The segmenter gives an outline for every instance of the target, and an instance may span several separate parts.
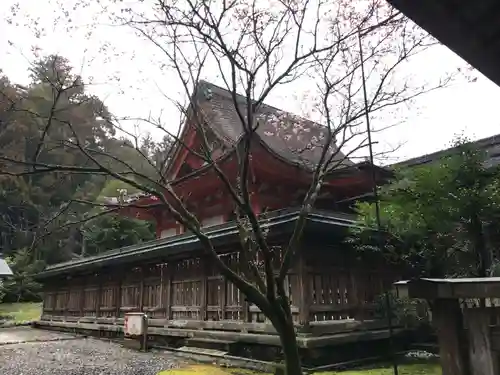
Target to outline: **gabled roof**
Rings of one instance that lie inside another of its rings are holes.
[[[259,109],[256,117],[259,124],[255,135],[267,149],[284,160],[299,166],[314,167],[319,161],[322,150],[326,140],[327,127],[268,105],[262,104]],[[198,106],[202,112],[206,123],[217,136],[228,145],[235,145],[244,133],[241,121],[238,115],[231,92],[206,81],[199,81],[198,89],[195,96]],[[341,166],[350,166],[354,164],[341,152],[334,145],[331,151],[336,153],[334,160],[341,161]],[[236,100],[239,104],[239,108],[242,114],[246,114],[246,97],[236,94]]]
[[[284,162],[303,169],[309,172],[318,164],[326,141],[327,128],[320,124],[300,117],[263,103],[259,107],[256,117],[259,124],[253,141]],[[221,141],[227,146],[225,152],[216,160],[220,163],[234,155],[236,150],[234,146],[240,141],[244,133],[238,113],[234,105],[234,100],[230,91],[201,79],[198,83],[196,91],[190,101],[196,102],[197,108],[203,117],[203,124]],[[335,154],[332,161],[338,163],[327,175],[332,176],[341,176],[370,168],[374,168],[385,175],[389,172],[384,168],[374,166],[367,162],[354,163],[342,153],[336,145],[331,143],[329,152]],[[176,148],[172,158],[167,166],[167,173],[172,172],[172,167],[179,161],[188,139],[193,135],[192,131],[196,131],[196,125],[187,120],[180,134],[181,142],[176,142]],[[173,175],[170,184],[174,186],[211,169],[211,165],[207,164],[192,172],[181,176]],[[240,106],[240,113],[246,114],[246,97],[236,93],[236,101]],[[131,203],[139,199],[150,196],[149,194],[140,193],[127,196],[126,203]],[[117,200],[109,199],[108,203],[117,203]],[[193,113],[188,110],[188,117]]]
[[[483,150],[486,154],[486,166],[491,167],[498,166],[500,163],[500,134],[471,142],[470,143],[471,146],[479,150]],[[458,151],[458,146],[442,150],[429,154],[410,159],[390,165],[393,167],[414,167],[434,162],[444,157],[452,155]]]

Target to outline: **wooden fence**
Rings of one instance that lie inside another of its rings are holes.
[[[118,268],[84,276],[76,276],[70,279],[53,281],[44,285],[43,317],[52,319],[56,317],[63,319],[83,317],[94,318],[122,318],[126,312],[146,312],[151,319],[186,321],[232,321],[254,323],[269,323],[257,307],[248,303],[235,286],[219,274],[212,263],[205,258],[199,257],[124,269]],[[369,317],[374,298],[384,290],[395,278],[385,272],[329,267],[320,270],[299,264],[296,268],[292,269],[285,279],[285,289],[290,299],[294,320],[298,324],[356,318],[360,316],[364,318]],[[237,252],[224,256],[224,262],[236,269],[239,261]]]

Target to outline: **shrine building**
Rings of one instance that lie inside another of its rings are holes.
[[[148,333],[153,339],[175,348],[219,346],[231,354],[240,355],[243,347],[262,348],[260,357],[265,358],[270,348],[279,348],[279,339],[273,327],[257,307],[249,303],[230,282],[221,276],[195,236],[173,219],[166,208],[158,205],[157,197],[141,194],[128,198],[120,214],[156,222],[157,239],[93,256],[50,266],[38,276],[44,292],[42,317],[36,324],[40,327],[120,336],[123,329],[123,316],[129,312],[145,312],[148,316]],[[305,359],[314,356],[311,352],[338,346],[377,347],[390,336],[387,323],[374,315],[376,298],[402,276],[381,260],[362,262],[344,241],[349,228],[356,225],[352,203],[369,195],[372,190],[373,172],[380,180],[390,175],[388,171],[365,162],[355,163],[334,148],[336,167],[328,173],[314,208],[308,216],[297,260],[286,278],[286,288],[291,301],[291,308],[297,328],[298,342]],[[269,242],[274,245],[286,244],[297,220],[301,203],[311,182],[312,170],[319,160],[326,129],[322,126],[263,104],[258,115],[260,124],[253,138],[250,152],[249,181],[252,208],[267,223]],[[202,143],[196,124],[188,117],[167,171],[167,178],[188,209],[196,215],[222,258],[230,265],[238,264],[240,245],[234,204],[214,169],[188,150],[200,151]],[[232,183],[236,181],[238,164],[235,146],[243,132],[231,93],[210,83],[201,81],[194,99],[203,116],[204,132],[213,158]],[[246,98],[236,96],[243,109]],[[348,357],[348,351],[343,350],[338,356]]]

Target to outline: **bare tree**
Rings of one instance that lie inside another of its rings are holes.
[[[175,133],[158,118],[136,119],[154,125],[176,140],[173,151],[165,153],[165,161],[151,164],[158,172],[158,179],[153,179],[117,157],[88,145],[80,138],[71,121],[57,119],[70,129],[70,135],[64,146],[79,150],[89,161],[89,167],[41,163],[36,157],[28,161],[17,160],[7,155],[1,155],[2,165],[22,165],[25,169],[1,172],[18,175],[62,172],[103,174],[125,182],[151,196],[180,223],[194,234],[223,275],[266,315],[280,336],[287,375],[298,375],[302,373],[290,303],[283,284],[298,252],[306,220],[329,173],[340,167],[353,164],[352,160],[367,144],[365,119],[407,103],[417,96],[447,84],[449,79],[426,85],[412,85],[405,76],[398,75],[398,68],[412,56],[433,44],[432,40],[381,0],[354,2],[341,0],[211,1],[203,0],[161,1],[139,2],[124,6],[119,2],[112,2],[106,10],[114,9],[111,15],[113,23],[133,28],[142,39],[157,47],[163,59],[162,67],[176,73],[188,103],[175,102],[183,125],[194,127],[203,144],[202,150],[190,148],[179,133]],[[277,249],[268,239],[266,227],[252,207],[249,187],[251,157],[257,137],[273,137],[282,139],[308,173],[310,180],[309,188],[302,199],[299,217],[287,244]],[[181,149],[185,149],[199,158],[218,175],[237,210],[241,242],[239,268],[234,269],[223,261],[196,214],[190,211],[184,200],[173,187],[166,160]],[[230,94],[240,132],[236,139],[225,143],[225,155],[232,152],[238,159],[237,177],[226,173],[221,155],[216,155],[205,125],[213,119],[206,107],[214,93],[204,91],[203,78],[215,75]],[[300,81],[316,87],[315,98],[309,104],[317,122],[279,111],[271,111],[264,103],[272,93],[284,87],[296,88]],[[297,146],[296,135],[314,131],[305,145]],[[58,114],[51,112],[44,118],[47,131]],[[125,132],[123,122],[107,117],[107,121]],[[139,143],[135,141],[133,149],[148,160]],[[108,160],[119,164],[121,169],[109,168]],[[315,153],[314,164],[306,155]],[[118,209],[115,205],[104,205],[111,210]],[[281,259],[276,269],[277,253]],[[129,132],[131,138],[137,140],[137,136]],[[93,203],[81,199],[78,203]],[[122,207],[129,204],[121,200]]]

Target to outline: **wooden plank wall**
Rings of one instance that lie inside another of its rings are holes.
[[[98,273],[46,285],[43,307],[43,315],[55,317],[122,318],[126,312],[146,312],[150,318],[157,319],[188,321],[232,321],[252,323],[269,323],[257,307],[248,303],[235,286],[220,275],[212,262],[203,257],[167,262],[163,262],[125,269],[107,270]],[[362,270],[345,266],[330,266],[326,263],[321,265],[311,263],[302,268],[298,266],[289,273],[285,281],[285,289],[291,301],[294,320],[298,323],[349,319],[355,317],[359,309],[366,311],[372,301],[395,277],[381,271],[373,270]],[[239,254],[235,252],[223,255],[223,260],[234,269],[238,268]]]
[[[347,248],[327,247],[312,243],[310,249],[304,253],[304,271],[305,275],[302,279],[306,291],[304,295],[308,299],[307,304],[302,307],[306,312],[303,320],[314,322],[354,319],[362,320],[374,318],[375,300],[383,293],[392,288],[392,283],[401,279],[401,274],[392,267],[388,267],[382,259],[371,259],[368,265],[360,261]]]

